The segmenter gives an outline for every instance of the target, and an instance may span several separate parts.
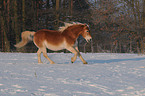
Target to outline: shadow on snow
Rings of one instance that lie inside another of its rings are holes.
[[[102,63],[111,63],[116,62],[129,61],[136,61],[145,60],[145,58],[131,58],[129,59],[116,59],[102,60],[95,60],[97,59],[93,60],[87,60],[89,64]]]

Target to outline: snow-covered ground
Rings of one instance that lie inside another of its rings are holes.
[[[37,53],[0,53],[0,96],[145,96],[145,56],[139,56],[136,54],[122,54],[100,53],[82,53],[82,55],[88,63],[87,65],[82,64],[82,63],[78,57],[77,61],[73,64],[71,64],[70,59],[74,54],[68,53],[52,53],[48,54],[51,59],[58,64],[50,64],[43,56],[42,58],[43,64],[37,64]]]

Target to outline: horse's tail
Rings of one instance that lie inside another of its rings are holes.
[[[20,48],[26,45],[29,41],[33,41],[33,37],[36,32],[30,31],[25,31],[21,33],[21,36],[22,40],[18,43],[15,45],[14,46],[18,48]]]

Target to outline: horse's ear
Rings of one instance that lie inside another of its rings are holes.
[[[85,23],[84,25],[88,27],[89,27],[89,25]]]
[[[89,25],[85,24],[83,26],[85,30],[88,26]]]
[[[88,28],[88,25],[86,24],[84,24],[80,26],[84,29]]]
[[[86,26],[84,24],[80,26],[83,28]]]

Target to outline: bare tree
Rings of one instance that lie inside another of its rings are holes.
[[[4,18],[6,14],[4,11],[0,11],[0,21],[2,22],[0,24],[1,24],[1,37],[2,37],[2,40],[1,41],[2,41],[2,51],[8,51],[9,52],[10,51],[10,43],[8,39],[8,36],[7,36],[7,31],[8,30],[7,27],[5,26],[6,25],[10,23],[7,23],[5,22],[8,19]],[[4,9],[3,10],[8,10],[9,11],[9,9],[6,8],[9,8],[9,4],[8,7],[6,7],[6,1],[1,2],[3,3],[4,6],[3,6]],[[9,14],[9,12],[8,13]],[[9,2],[8,2],[9,3]],[[9,17],[9,16],[8,16]],[[8,20],[9,20],[9,19]],[[9,21],[8,22],[9,22]]]

